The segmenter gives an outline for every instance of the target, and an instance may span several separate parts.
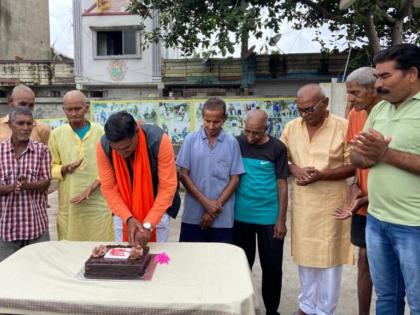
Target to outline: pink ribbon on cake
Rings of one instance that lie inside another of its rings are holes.
[[[163,252],[158,254],[157,254],[154,259],[155,263],[158,264],[169,264],[170,258],[167,253]]]

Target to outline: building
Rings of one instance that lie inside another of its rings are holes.
[[[223,96],[252,95],[260,97],[294,97],[301,86],[310,83],[327,83],[343,76],[347,57],[345,53],[327,55],[318,53],[308,53],[304,54],[283,54],[261,55],[251,54],[244,62],[241,58],[209,59],[165,59],[161,77],[165,87],[165,95],[169,96],[198,97],[205,97],[213,95]],[[242,62],[246,63],[246,73],[242,73]],[[244,89],[244,81],[246,86],[246,93]]]
[[[20,60],[24,59],[41,60],[45,60],[49,58],[50,50],[49,25],[49,20],[44,17],[48,17],[48,0],[27,0],[23,1],[7,0],[0,0],[0,37],[1,41],[0,50],[0,60]]]
[[[7,102],[7,97],[14,86],[21,84],[27,85],[33,89],[36,95],[35,117],[40,118],[52,118],[65,116],[61,111],[62,97],[66,91],[75,88],[73,70],[73,61],[56,53],[50,47],[49,18],[49,11],[48,0],[28,0],[22,1],[0,0],[0,37],[1,41],[0,50],[0,116],[4,115],[8,111]]]
[[[103,1],[81,0],[73,0],[73,12],[75,47],[75,77],[77,88],[88,91],[89,97],[94,98],[119,99],[135,99],[159,96],[163,88],[161,81],[161,61],[163,54],[167,55],[167,51],[163,52],[161,45],[157,43],[151,44],[147,47],[143,46],[140,27],[140,16],[127,14],[126,9],[130,2],[129,0],[107,0]],[[150,29],[158,23],[157,15],[152,19],[145,21],[146,28]]]

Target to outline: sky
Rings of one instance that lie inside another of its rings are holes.
[[[53,48],[60,53],[72,58],[74,54],[72,20],[72,0],[49,0],[50,20],[50,43]],[[312,40],[315,35],[315,29],[292,30],[289,23],[283,22],[282,26],[281,37],[276,46],[273,50],[284,53],[304,53],[319,52],[321,48],[320,44]],[[254,43],[257,47],[256,52],[259,52],[258,48],[264,46],[265,39],[255,40],[249,41],[251,47]],[[320,31],[325,39],[331,38],[330,33],[326,26]],[[239,56],[240,50],[239,45],[235,56]],[[266,32],[270,37],[276,35],[269,32]],[[340,50],[347,48],[342,43]]]
[[[72,12],[72,0],[49,0],[49,4],[50,32],[50,41],[51,47],[55,48],[59,52],[69,57],[73,58],[74,53],[73,42],[74,42],[73,37]]]

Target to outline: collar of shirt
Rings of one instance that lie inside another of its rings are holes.
[[[11,143],[11,137],[4,141],[7,143],[6,152],[14,151],[14,149]],[[33,143],[33,140],[30,139],[28,143],[28,146],[25,148],[24,153],[26,150],[33,151],[35,150]]]
[[[225,134],[223,128],[220,133],[216,139],[219,142],[223,142],[224,139],[226,135]],[[204,140],[208,138],[204,130],[204,128],[201,128],[200,130],[200,134],[203,141]]]
[[[414,95],[406,100],[407,101],[411,101],[413,99],[420,100],[420,91],[418,92]]]
[[[395,112],[399,112],[402,108],[405,108],[407,104],[411,104],[411,101],[414,100],[420,100],[420,92],[417,92],[416,94],[410,97],[405,100],[397,107],[394,106],[396,105],[385,100],[380,101],[378,104],[382,104],[383,106],[387,106],[388,108],[392,108],[390,109]],[[417,107],[417,104],[416,105]],[[379,109],[379,106],[378,107]]]
[[[319,130],[325,127],[328,122],[330,118],[331,113],[329,112],[323,123],[319,129],[317,130]],[[300,123],[301,127],[306,127],[306,124],[302,117],[297,118],[300,119]]]

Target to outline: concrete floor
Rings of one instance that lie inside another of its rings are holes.
[[[280,307],[280,311],[282,315],[288,315],[297,310],[298,304],[298,297],[300,289],[299,279],[296,265],[292,261],[290,246],[290,233],[288,233],[285,240],[283,264],[283,276],[282,293]],[[358,310],[356,286],[357,269],[354,264],[353,266],[344,266],[340,298],[335,313],[339,315],[354,315],[358,314]],[[48,211],[50,222],[50,235],[52,240],[57,239],[56,228],[57,200],[57,192],[54,192],[49,195],[49,206]],[[261,314],[266,314],[261,297],[261,270],[258,256],[257,258],[252,273],[254,286],[260,302]],[[177,242],[179,237],[181,217],[182,212],[176,220],[171,220],[171,230],[169,242]],[[288,215],[288,228],[290,232],[290,212]],[[373,302],[371,314],[374,314],[375,307]]]

